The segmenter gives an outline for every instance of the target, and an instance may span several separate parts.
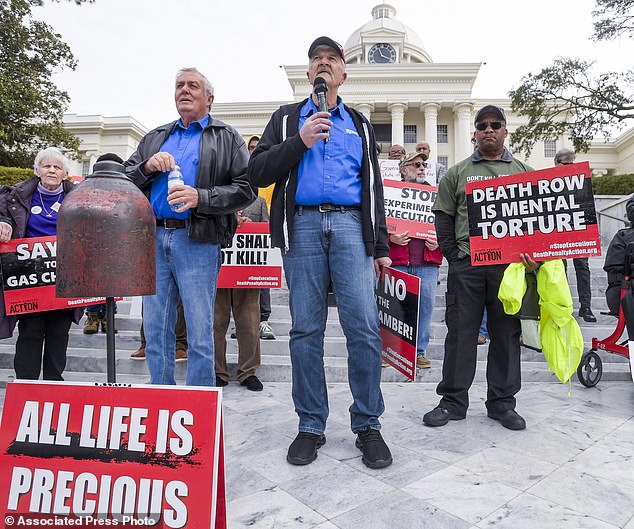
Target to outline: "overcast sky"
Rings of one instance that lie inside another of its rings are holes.
[[[34,16],[49,23],[70,46],[79,64],[75,71],[66,70],[55,75],[55,81],[72,96],[68,112],[109,116],[131,115],[149,129],[174,119],[173,87],[175,71],[184,66],[197,66],[215,85],[215,102],[261,101],[289,101],[292,93],[281,65],[307,64],[307,48],[315,37],[325,34],[344,44],[353,32],[371,19],[371,9],[380,2],[363,0],[323,0],[316,2],[297,0],[99,0],[78,7],[71,2],[52,3],[46,0],[46,6],[33,8]],[[393,0],[397,18],[417,32],[434,62],[483,62],[473,93],[475,97],[504,97],[529,72],[535,73],[559,56],[571,56],[597,60],[597,70],[623,70],[631,67],[634,54],[634,41],[624,38],[616,42],[596,43],[591,41],[593,0],[490,0],[484,3],[465,0]]]

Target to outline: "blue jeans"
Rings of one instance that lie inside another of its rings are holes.
[[[479,331],[479,335],[483,336],[485,339],[489,340],[489,337],[487,323],[487,314],[486,307],[485,307],[482,320]]]
[[[152,384],[175,384],[174,374],[175,360],[175,328],[179,294],[182,299],[189,347],[188,351],[187,384],[195,386],[215,386],[213,330],[213,316],[217,279],[221,263],[221,250],[219,244],[201,242],[190,239],[186,229],[165,229],[157,226],[156,239],[156,295],[143,297],[144,332],[146,339],[146,357]]]
[[[295,409],[299,417],[299,431],[320,434],[324,432],[329,410],[323,359],[324,336],[327,318],[327,291],[331,281],[336,297],[340,321],[345,335],[348,354],[348,377],[353,403],[349,408],[352,432],[356,432],[369,428],[380,429],[379,417],[385,410],[380,386],[381,372],[381,343],[378,314],[375,298],[375,285],[374,258],[366,255],[361,228],[361,215],[359,211],[331,212],[324,213],[314,210],[304,210],[295,214],[290,240],[290,249],[282,256],[289,290],[289,302],[292,321],[289,344],[292,364],[292,393]]]
[[[419,299],[418,331],[417,334],[417,356],[424,356],[430,340],[430,330],[431,320],[435,304],[435,300],[439,271],[439,267],[431,265],[396,265],[392,267],[406,273],[417,276],[420,280]]]

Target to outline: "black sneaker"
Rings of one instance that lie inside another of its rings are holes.
[[[287,455],[287,460],[290,464],[297,465],[306,465],[312,463],[317,457],[317,450],[326,443],[325,435],[321,434],[314,434],[306,432],[299,432],[295,439],[289,447]]]
[[[522,430],[526,428],[526,423],[524,419],[514,410],[509,409],[501,412],[494,412],[488,409],[487,413],[488,417],[498,421],[506,428],[512,430]]]
[[[438,406],[423,416],[423,421],[425,425],[433,427],[438,427],[446,425],[450,420],[461,420],[465,418],[465,415],[460,415],[449,410],[441,406]]]
[[[263,385],[256,375],[251,375],[241,382],[241,385],[246,387],[249,391],[263,391]]]
[[[383,439],[379,430],[370,428],[359,432],[355,444],[363,453],[362,462],[368,467],[374,469],[384,468],[392,464],[393,459],[390,450]]]
[[[593,323],[598,322],[596,318],[589,307],[581,307],[579,311],[579,316],[586,322]]]
[[[223,378],[216,376],[216,387],[224,387],[228,385],[228,381],[223,379]]]

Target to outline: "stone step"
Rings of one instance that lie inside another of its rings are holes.
[[[98,354],[93,351],[99,351],[99,355],[105,354],[106,346],[106,335],[102,333],[91,335],[84,335],[81,325],[71,327],[68,352],[68,357],[94,356]],[[269,321],[276,334],[276,340],[261,340],[261,350],[263,354],[278,355],[288,355],[288,334],[291,325],[290,316],[286,319],[280,319],[274,310],[274,319]],[[122,319],[117,321],[118,332],[115,337],[115,347],[119,357],[126,358],[139,347],[140,342],[138,330],[124,330],[125,327],[139,328],[140,322],[130,326],[131,320]],[[592,338],[604,339],[614,331],[617,321],[614,317],[601,314],[595,310],[598,322],[593,324],[586,323],[577,316],[587,349],[589,348]],[[345,337],[334,312],[327,322],[324,344],[325,356],[345,356]],[[428,347],[428,355],[432,358],[441,358],[443,353],[443,345],[447,330],[444,321],[432,321],[430,328],[430,343]],[[12,357],[17,336],[17,331],[14,336],[0,342],[0,365],[6,365],[6,360],[1,359],[7,355]],[[237,353],[238,343],[236,339],[231,339],[228,333],[227,338],[227,353]]]
[[[107,372],[105,335],[87,336],[75,331],[71,336],[70,345],[67,352],[67,364],[65,368],[69,371],[102,374]],[[290,380],[290,356],[287,336],[278,336],[277,340],[261,340],[262,365],[258,372],[265,380],[274,381]],[[137,333],[130,331],[121,331],[117,334],[115,348],[116,372],[128,375],[147,376],[147,368],[145,362],[131,359],[130,354],[139,347]],[[345,365],[347,356],[344,337],[325,337],[324,344],[324,364],[334,366]],[[581,327],[585,343],[585,351],[590,349],[592,337],[604,338],[613,332],[614,328],[599,324],[591,326],[587,324]],[[0,344],[0,369],[12,369],[15,346],[7,340]],[[441,361],[444,354],[444,339],[431,339],[426,355],[435,362]],[[237,340],[227,338],[227,361],[233,371],[237,368],[238,352]],[[522,347],[522,361],[546,365],[544,355],[538,351]],[[606,364],[627,364],[628,360],[621,356],[603,351],[597,351]],[[488,353],[488,344],[478,347],[478,361],[485,361]],[[176,366],[176,372],[184,377],[186,372],[186,363],[180,361]],[[447,331],[439,325],[433,325],[433,330]]]
[[[265,356],[263,362],[257,374],[264,384],[268,382],[291,382],[290,360],[285,364],[278,362],[270,364]],[[558,382],[557,378],[544,362],[522,361],[522,382]],[[603,374],[600,382],[617,381],[631,381],[630,366],[626,363],[612,363],[608,362],[603,364]],[[324,364],[327,383],[347,382],[347,364],[345,359],[330,359]],[[106,371],[74,371],[70,369],[64,372],[65,381],[90,382],[102,383],[107,381]],[[442,371],[442,361],[432,361],[431,369],[417,370],[415,382],[436,383],[440,382]],[[149,374],[145,373],[129,373],[116,370],[116,383],[141,384],[149,383]],[[394,369],[389,367],[382,370],[382,382],[410,382],[405,377]],[[0,368],[0,387],[5,387],[7,382],[14,380],[14,373],[12,369],[6,368]],[[486,362],[478,360],[475,381],[483,383],[486,379]],[[186,363],[177,364],[175,377],[178,384],[184,384],[186,375]],[[585,391],[574,374],[570,379],[576,390]],[[232,384],[236,384],[235,379],[235,364],[230,363],[230,369],[232,376]]]
[[[272,314],[269,322],[277,336],[276,340],[261,340],[262,364],[257,374],[265,381],[289,381],[291,377],[288,335],[291,325],[287,288],[271,290]],[[118,378],[125,382],[135,383],[147,381],[149,377],[145,362],[130,360],[130,355],[140,344],[139,331],[141,324],[141,298],[127,298],[118,303],[116,326],[119,331],[116,336],[116,366]],[[106,366],[106,334],[83,335],[83,320],[79,326],[71,326],[66,373],[68,380],[105,380]],[[605,338],[613,332],[617,319],[599,313],[607,310],[604,295],[606,281],[602,257],[590,259],[593,299],[591,304],[599,322],[589,325],[578,318],[587,350],[590,346],[592,338]],[[433,369],[420,371],[419,379],[436,383],[440,377],[446,331],[444,320],[444,298],[447,268],[446,264],[441,267],[440,278],[431,325],[431,338],[427,353],[433,364]],[[336,307],[329,307],[324,344],[324,359],[328,380],[334,381],[345,381],[347,368],[346,359],[345,337],[339,323]],[[548,370],[542,353],[522,348],[523,380],[539,380],[554,376]],[[604,377],[610,377],[613,370],[619,376],[629,375],[628,361],[620,356],[599,351],[605,370]],[[6,372],[8,377],[13,375],[12,367],[16,332],[13,337],[0,342],[0,374]],[[236,372],[238,341],[227,336],[227,358],[230,368]],[[574,269],[570,267],[568,275],[571,286],[576,315],[578,308]],[[404,377],[391,368],[383,371],[384,381],[401,381]],[[478,347],[479,371],[486,360],[488,345]],[[176,365],[177,380],[184,382],[187,363],[180,363]]]

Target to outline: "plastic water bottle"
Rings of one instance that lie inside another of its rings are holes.
[[[175,168],[170,171],[168,175],[168,180],[167,184],[168,188],[168,193],[171,188],[175,185],[180,185],[184,184],[184,181],[178,165],[176,165]],[[175,204],[170,204],[171,211],[175,211],[183,206],[183,203],[179,203]]]

